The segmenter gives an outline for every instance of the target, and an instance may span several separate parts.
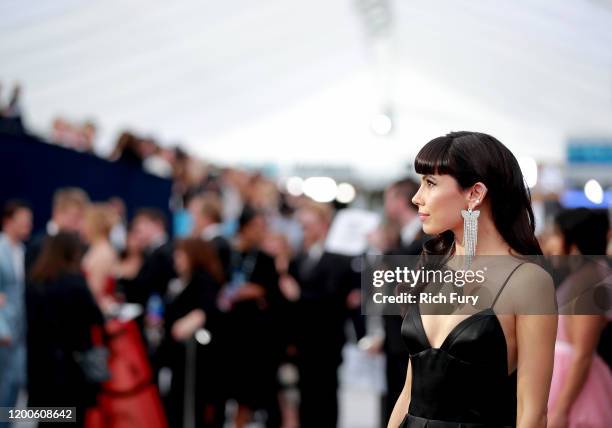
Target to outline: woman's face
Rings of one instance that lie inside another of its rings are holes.
[[[190,271],[190,266],[189,259],[186,253],[182,249],[178,249],[174,251],[174,264],[176,272],[179,276],[188,275]]]
[[[467,208],[467,191],[462,190],[455,179],[450,175],[434,175],[423,175],[421,178],[421,184],[419,189],[411,201],[418,206],[419,216],[423,225],[423,231],[427,234],[436,235],[448,230],[456,230],[462,227],[463,221],[460,211]]]
[[[543,253],[547,256],[559,256],[566,255],[565,246],[565,241],[562,233],[556,226],[553,231],[543,239],[542,245],[541,245]]]

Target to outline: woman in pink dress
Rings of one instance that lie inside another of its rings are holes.
[[[612,374],[606,363],[596,352],[601,333],[609,320],[604,311],[597,311],[594,289],[596,284],[600,284],[610,273],[610,267],[605,258],[589,256],[595,254],[605,254],[609,226],[607,213],[601,215],[585,208],[563,211],[556,219],[556,234],[549,243],[550,253],[568,256],[562,258],[562,264],[569,272],[557,291],[560,312],[557,339],[555,349],[554,369],[549,400],[548,428],[606,428],[612,426]]]

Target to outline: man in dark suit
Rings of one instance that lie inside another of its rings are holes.
[[[145,249],[144,260],[142,265],[136,276],[132,278],[120,278],[120,287],[128,302],[137,303],[145,306],[150,296],[155,293],[163,298],[170,280],[176,277],[173,260],[173,245],[166,232],[166,219],[163,213],[153,208],[143,208],[137,212],[132,222],[132,230]]]
[[[331,212],[327,206],[313,203],[300,209],[298,217],[303,229],[303,251],[290,263],[289,274],[283,276],[280,281],[281,289],[287,299],[295,303],[297,320],[295,338],[298,355],[300,402],[300,424],[301,428],[320,427],[333,427],[337,426],[338,410],[337,390],[338,386],[338,368],[342,360],[342,349],[345,341],[344,326],[347,315],[346,301],[348,293],[360,279],[359,274],[352,270],[349,257],[328,252],[324,247],[331,219]]]
[[[420,254],[425,240],[420,220],[417,215],[418,209],[411,201],[419,188],[418,183],[410,178],[405,178],[391,184],[385,191],[384,200],[385,213],[387,218],[400,226],[400,243],[398,247],[391,250],[387,255],[394,256],[415,256]],[[386,356],[387,395],[383,397],[381,426],[386,427],[394,406],[404,386],[406,375],[409,355],[401,336],[402,317],[398,315],[384,315],[383,320],[385,336],[383,344],[383,350]]]

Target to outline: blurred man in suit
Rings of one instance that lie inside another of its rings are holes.
[[[391,184],[385,191],[384,200],[384,207],[386,218],[400,226],[400,238],[401,242],[400,246],[393,251],[394,254],[403,255],[417,255],[421,253],[423,240],[422,224],[418,216],[418,207],[411,202],[412,197],[418,192],[419,185],[416,181],[410,178],[405,178]]]
[[[132,230],[137,240],[145,250],[143,263],[135,278],[121,278],[120,283],[121,289],[125,295],[127,301],[145,306],[151,295],[155,293],[162,297],[165,295],[169,281],[176,277],[173,261],[173,244],[169,239],[166,230],[166,216],[158,210],[153,208],[142,208],[137,212],[132,221]]]
[[[330,253],[324,247],[332,216],[329,206],[313,203],[300,209],[298,217],[303,229],[303,250],[290,264],[288,274],[283,276],[280,281],[281,289],[288,300],[295,302],[297,322],[295,336],[298,357],[300,400],[300,424],[301,428],[322,427],[333,427],[337,426],[338,410],[337,390],[338,386],[338,368],[342,360],[342,349],[345,341],[344,326],[347,315],[346,301],[348,293],[360,280],[359,274],[351,270],[351,257]]]
[[[419,184],[411,178],[404,178],[393,183],[385,190],[384,203],[385,214],[388,220],[398,225],[400,229],[400,245],[387,253],[392,256],[415,256],[420,254],[425,238],[422,231],[422,225],[417,213],[418,209],[411,201],[419,188]],[[406,375],[409,355],[401,337],[401,326],[403,319],[398,315],[383,315],[384,335],[383,350],[386,356],[386,366],[387,394],[383,398],[382,426],[386,426],[398,397],[403,388]]]
[[[2,214],[2,232],[0,236],[0,407],[15,407],[19,390],[25,386],[26,376],[26,319],[24,298],[25,288],[25,249],[23,242],[28,239],[32,228],[32,213],[28,205],[19,201],[9,201],[5,204]]]
[[[32,239],[27,248],[26,259],[26,271],[29,271],[38,257],[44,241],[49,236],[54,236],[59,232],[72,232],[77,234],[81,233],[83,223],[86,210],[90,202],[89,198],[86,192],[79,188],[71,187],[58,189],[53,196],[52,216],[50,220],[47,224],[45,233],[37,235]]]

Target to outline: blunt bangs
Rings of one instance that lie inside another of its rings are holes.
[[[436,174],[441,175],[446,174],[455,175],[456,169],[452,164],[450,155],[449,154],[453,139],[447,136],[444,136],[433,139],[422,148],[417,155],[414,161],[414,167],[417,174],[428,175]]]

